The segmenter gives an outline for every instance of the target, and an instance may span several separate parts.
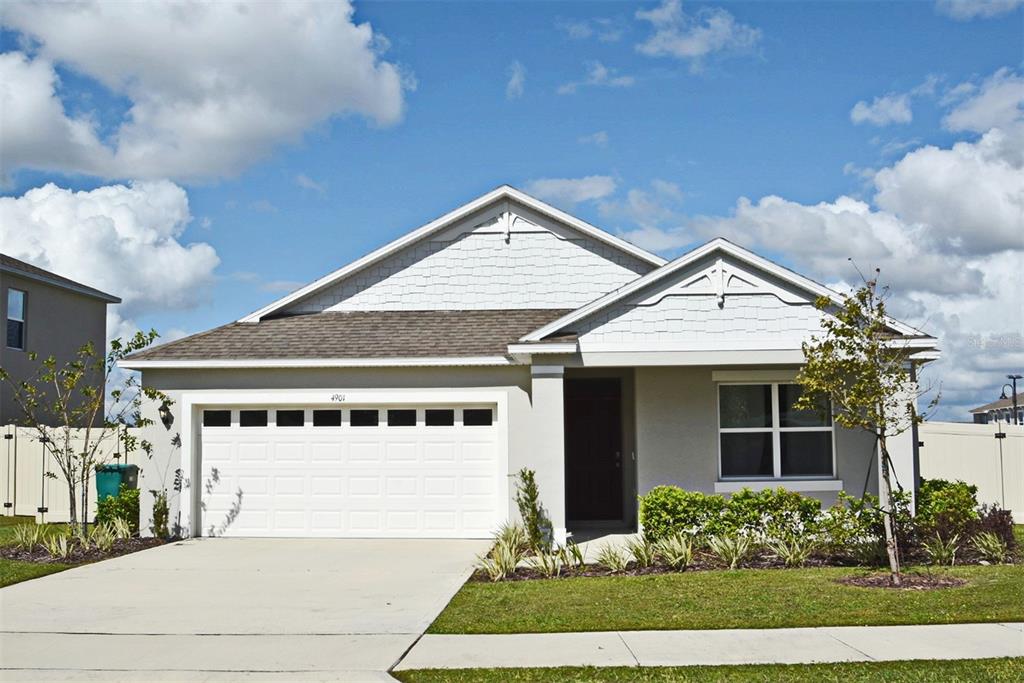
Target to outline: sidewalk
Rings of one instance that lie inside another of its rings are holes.
[[[968,659],[1024,656],[1024,623],[973,624],[682,631],[635,631],[535,634],[423,635],[394,670],[433,668],[479,668],[581,666],[677,666],[776,663],[780,664],[921,659]]]

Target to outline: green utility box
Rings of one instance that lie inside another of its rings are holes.
[[[96,478],[97,499],[101,500],[107,497],[116,497],[119,493],[122,484],[131,489],[136,489],[138,485],[138,475],[139,469],[137,465],[125,464],[107,464],[97,467]]]

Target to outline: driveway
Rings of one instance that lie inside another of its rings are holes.
[[[485,541],[443,540],[373,540],[197,539],[176,543],[0,589],[0,680],[392,680],[386,674],[431,623],[468,576],[476,555],[488,547]]]

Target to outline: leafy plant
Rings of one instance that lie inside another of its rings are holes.
[[[151,533],[158,538],[164,539],[170,537],[168,525],[169,519],[169,511],[168,496],[166,490],[152,490],[153,501]]]
[[[736,569],[747,556],[752,548],[751,539],[745,535],[735,534],[729,535],[715,535],[708,538],[708,548],[731,570]]]
[[[499,538],[487,556],[479,556],[477,566],[487,574],[491,581],[500,581],[513,575],[520,562],[524,559],[524,554],[520,546],[510,544]]]
[[[782,535],[793,535],[816,532],[822,504],[816,499],[780,487],[776,489],[766,489],[755,492],[746,487],[731,495],[725,507],[726,532],[733,533],[744,530],[761,534],[765,536]]]
[[[42,543],[45,535],[44,528],[38,525],[32,524],[19,524],[13,527],[12,534],[15,546],[23,550],[30,551],[36,546]]]
[[[972,530],[975,535],[986,532],[991,532],[998,536],[1006,546],[1007,550],[1011,552],[1016,548],[1017,542],[1014,532],[1014,523],[1012,514],[995,503],[990,506],[986,504],[980,507],[977,521],[972,526]]]
[[[560,575],[563,566],[561,553],[557,549],[549,552],[540,552],[528,558],[527,562],[529,567],[536,571],[546,578],[555,578]]]
[[[116,539],[116,535],[111,525],[105,524],[99,524],[94,526],[89,535],[89,542],[99,550],[105,553],[111,550]]]
[[[123,519],[115,518],[109,525],[114,537],[118,540],[125,540],[133,537],[133,533],[129,523]]]
[[[718,533],[726,530],[721,526],[726,505],[725,499],[719,495],[709,495],[699,492],[686,491],[676,486],[663,485],[652,488],[648,493],[640,497],[639,506],[639,520],[645,536],[655,542],[677,533],[700,534]]]
[[[108,496],[97,501],[96,524],[110,524],[115,519],[123,519],[128,523],[133,533],[138,530],[139,522],[139,490],[130,488],[122,483],[117,496]]]
[[[662,539],[656,543],[655,547],[657,554],[668,566],[677,571],[685,570],[692,562],[693,556],[693,538],[687,534],[677,533]]]
[[[629,561],[629,556],[623,549],[611,542],[606,542],[599,548],[596,560],[598,564],[605,567],[615,573],[623,571],[628,567]]]
[[[816,538],[810,535],[793,534],[793,535],[771,538],[765,543],[773,555],[784,563],[786,567],[803,567],[812,554],[817,550],[818,542]]]
[[[558,549],[563,567],[567,567],[574,571],[582,571],[585,567],[585,554],[581,547],[575,542],[570,540],[563,546]]]
[[[49,555],[54,559],[67,559],[70,555],[73,549],[73,544],[70,535],[66,533],[55,533],[44,536],[43,543],[44,547]]]
[[[552,525],[547,513],[540,502],[539,490],[534,471],[524,467],[517,474],[516,490],[515,500],[524,525],[529,546],[534,552],[546,552],[550,550],[552,542]]]
[[[653,543],[644,536],[637,537],[628,539],[625,544],[625,549],[632,557],[638,567],[644,568],[652,566],[655,561],[655,548]]]
[[[951,566],[955,564],[956,559],[956,555],[960,547],[960,537],[958,533],[946,539],[937,533],[933,537],[923,542],[922,545],[932,564],[944,566]]]
[[[995,564],[1001,564],[1006,561],[1008,554],[1007,544],[1000,536],[993,532],[981,532],[972,539],[972,545],[975,550],[983,561]]]
[[[937,533],[947,539],[955,534],[960,535],[967,533],[969,529],[978,519],[977,487],[961,481],[952,482],[940,479],[923,479],[917,502],[917,523],[926,533],[933,534]]]

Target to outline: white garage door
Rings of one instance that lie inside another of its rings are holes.
[[[286,537],[485,537],[492,532],[503,516],[497,412],[494,406],[433,406],[257,407],[204,409],[202,419],[202,531],[203,535]]]

